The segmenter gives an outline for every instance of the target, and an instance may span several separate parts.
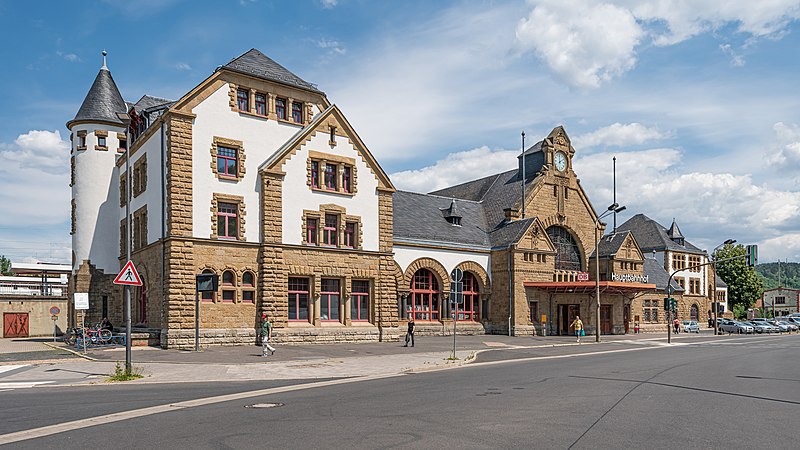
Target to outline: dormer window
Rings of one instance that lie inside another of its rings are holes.
[[[461,217],[446,217],[447,221],[452,225],[457,226],[461,226]]]

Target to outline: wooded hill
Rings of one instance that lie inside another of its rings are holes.
[[[800,263],[786,262],[780,262],[780,287],[796,289],[800,289]],[[778,288],[778,263],[767,263],[756,265],[756,272],[763,281],[763,286],[764,290]]]

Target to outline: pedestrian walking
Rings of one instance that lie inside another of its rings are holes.
[[[411,342],[411,346],[414,347],[414,334],[415,324],[414,322],[413,317],[409,319],[407,326],[407,332],[405,338],[405,343],[404,347],[408,347],[409,340]]]
[[[576,336],[576,342],[580,344],[581,337],[584,336],[584,330],[583,323],[578,315],[575,319],[570,325],[570,327],[574,327],[575,332]]]
[[[261,332],[262,346],[262,357],[268,356],[268,350],[271,354],[275,354],[275,348],[270,345],[271,336],[272,332],[272,325],[266,313],[265,312],[262,316]]]
[[[673,325],[675,334],[679,334],[680,322],[676,317],[673,322]]]

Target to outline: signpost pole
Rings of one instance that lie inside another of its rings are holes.
[[[199,350],[199,291],[196,287],[195,304],[195,351],[198,352]]]

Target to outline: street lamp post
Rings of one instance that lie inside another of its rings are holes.
[[[715,337],[718,333],[718,323],[717,318],[718,312],[718,308],[716,292],[716,279],[717,275],[716,268],[716,253],[719,248],[724,246],[733,244],[737,242],[735,239],[727,239],[721,244],[714,248],[712,252],[712,257],[713,259],[712,264],[714,279],[713,285],[714,291],[712,294],[713,321],[714,323],[714,331]]]
[[[606,211],[595,219],[595,256],[596,270],[595,279],[596,309],[595,313],[596,329],[596,342],[600,342],[600,300],[599,277],[599,228],[600,220],[611,213],[619,213],[627,208],[624,206],[620,206],[616,203],[614,203],[608,207]]]

